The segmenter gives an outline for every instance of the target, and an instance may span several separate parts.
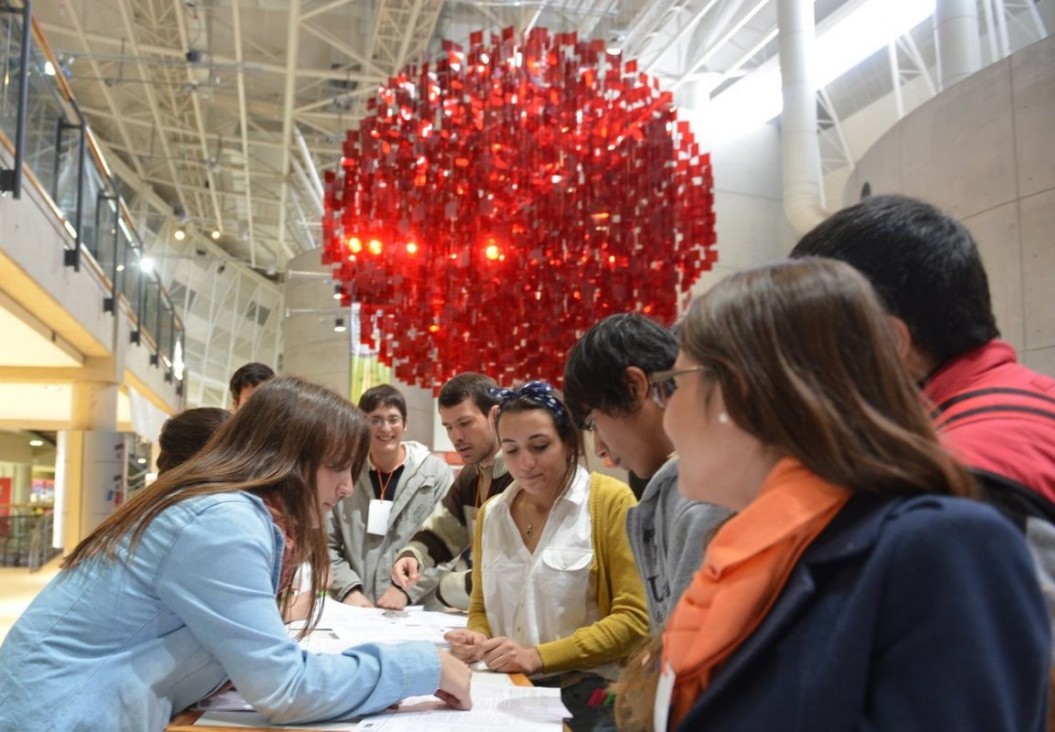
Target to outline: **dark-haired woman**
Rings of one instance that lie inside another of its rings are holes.
[[[15,624],[0,650],[0,730],[163,730],[173,713],[184,710],[230,680],[246,700],[273,722],[303,722],[342,719],[381,710],[405,696],[436,692],[453,706],[468,707],[468,668],[429,643],[357,647],[339,655],[306,653],[287,635],[276,599],[286,552],[286,566],[309,565],[313,586],[320,587],[328,565],[323,514],[352,489],[352,476],[365,461],[369,436],[363,414],[336,393],[291,377],[270,380],[213,437],[199,454],[166,473],[106,520],[67,557],[64,567]]]
[[[647,637],[648,625],[644,593],[625,530],[627,510],[636,502],[628,486],[607,476],[589,473],[578,462],[581,452],[580,435],[556,391],[546,382],[530,382],[515,390],[502,390],[495,425],[506,464],[515,480],[505,492],[484,504],[477,518],[473,554],[473,588],[467,630],[448,633],[452,653],[465,661],[483,661],[492,671],[528,673],[539,683],[560,685],[573,715],[572,729],[589,729],[594,721],[585,714],[591,695],[593,707],[601,707],[607,682],[618,675],[619,663]]]

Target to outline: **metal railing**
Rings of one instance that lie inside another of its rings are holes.
[[[25,184],[33,185],[47,198],[68,236],[62,261],[79,273],[83,264],[99,279],[103,292],[101,307],[116,316],[123,308],[133,324],[130,341],[150,347],[152,364],[164,369],[166,381],[177,380],[177,391],[181,391],[184,328],[157,272],[142,269],[146,248],[116,181],[65,79],[63,67],[34,21],[28,22],[31,3],[0,0],[0,149],[6,148],[14,161],[14,169],[3,171],[2,182],[16,198]]]
[[[54,516],[53,507],[39,504],[0,504],[0,566],[11,567],[27,567],[30,572],[35,572],[61,551],[51,546]]]

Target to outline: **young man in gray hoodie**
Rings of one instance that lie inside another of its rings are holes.
[[[669,394],[661,393],[659,401],[653,398],[653,390],[671,388],[661,373],[672,368],[679,348],[673,333],[638,313],[610,315],[592,327],[568,352],[564,378],[564,396],[573,418],[580,427],[593,432],[596,454],[648,481],[637,506],[628,512],[627,533],[645,587],[653,633],[662,630],[668,617],[701,562],[705,545],[719,525],[731,515],[726,508],[688,500],[679,494],[677,486],[677,459],[672,456],[673,446],[663,429],[663,403]]]

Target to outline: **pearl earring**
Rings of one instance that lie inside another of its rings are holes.
[[[725,411],[721,411],[717,417],[718,423],[723,424],[727,424],[731,421],[728,415]]]

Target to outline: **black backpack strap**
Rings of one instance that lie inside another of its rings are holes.
[[[1055,503],[1033,490],[1005,476],[975,468],[969,468],[969,472],[974,476],[979,487],[983,500],[997,509],[1024,532],[1027,518],[1038,518],[1055,524]]]

